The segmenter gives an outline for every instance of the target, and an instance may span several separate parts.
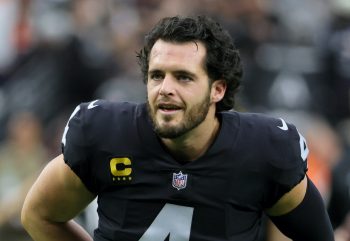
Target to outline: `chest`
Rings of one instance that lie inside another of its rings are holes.
[[[163,230],[165,236],[170,234],[177,235],[174,226],[182,230],[187,229],[193,240],[202,240],[201,236],[205,234],[209,237],[219,237],[224,238],[254,227],[253,230],[258,229],[260,216],[261,215],[258,198],[261,192],[256,191],[260,186],[253,184],[251,188],[246,186],[242,178],[243,174],[239,164],[235,165],[233,160],[229,160],[227,155],[217,155],[213,158],[200,159],[188,165],[181,165],[166,156],[156,156],[151,158],[145,155],[135,153],[131,155],[127,154],[115,156],[105,155],[103,163],[99,168],[95,168],[97,179],[101,187],[101,191],[99,195],[99,216],[102,224],[105,220],[114,221],[114,235],[121,235],[127,226],[133,230],[144,230],[134,235],[148,235],[156,230]],[[149,240],[159,240],[153,237]]]

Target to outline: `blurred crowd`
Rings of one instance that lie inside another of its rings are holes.
[[[344,0],[127,0],[0,0],[0,240],[12,240],[25,241],[30,240],[19,224],[19,214],[25,193],[45,163],[60,152],[61,135],[68,116],[77,104],[99,98],[140,102],[145,100],[145,90],[135,55],[142,46],[144,35],[160,18],[166,16],[207,14],[220,22],[230,31],[241,54],[244,67],[243,86],[237,98],[237,111],[261,112],[281,117],[295,124],[308,141],[310,152],[308,173],[322,194],[336,232],[336,241],[350,241],[350,0]],[[267,220],[261,237],[265,241],[287,241]],[[96,223],[89,211],[82,215],[81,222],[91,231]]]

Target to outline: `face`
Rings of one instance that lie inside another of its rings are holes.
[[[184,43],[172,43],[158,40],[154,45],[150,54],[147,88],[149,113],[152,120],[156,133],[162,138],[175,138],[180,137],[199,125],[205,120],[212,105],[216,105],[211,100],[211,88],[207,74],[203,67],[206,53],[206,49],[202,43],[196,43],[192,42]]]

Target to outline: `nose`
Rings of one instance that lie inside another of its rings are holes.
[[[166,75],[162,81],[162,83],[159,90],[159,94],[162,95],[173,95],[174,93],[175,87],[175,83],[174,79],[170,76],[168,75]]]

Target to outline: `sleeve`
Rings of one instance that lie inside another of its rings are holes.
[[[82,104],[77,106],[71,115],[65,128],[62,139],[62,152],[64,156],[64,160],[66,163],[82,181],[89,191],[93,193],[97,193],[97,189],[91,170],[91,164],[89,160],[89,153],[90,147],[86,138],[85,127],[86,118],[84,112],[86,108],[86,104]]]
[[[314,185],[310,179],[308,179],[308,183],[306,193],[304,198],[302,202],[294,209],[290,212],[284,215],[280,216],[270,216],[270,218],[275,225],[288,237],[295,241],[302,241],[306,240],[311,241],[334,241],[334,235],[330,220],[323,202],[322,198],[317,189]]]
[[[282,119],[274,119],[269,125],[267,138],[266,142],[267,142],[266,148],[264,148],[264,156],[266,160],[267,170],[269,170],[266,175],[268,176],[268,194],[266,195],[265,206],[267,209],[277,202],[284,194],[288,192],[303,179],[307,171],[307,157],[309,151],[305,139],[298,131],[294,125],[288,124]]]

